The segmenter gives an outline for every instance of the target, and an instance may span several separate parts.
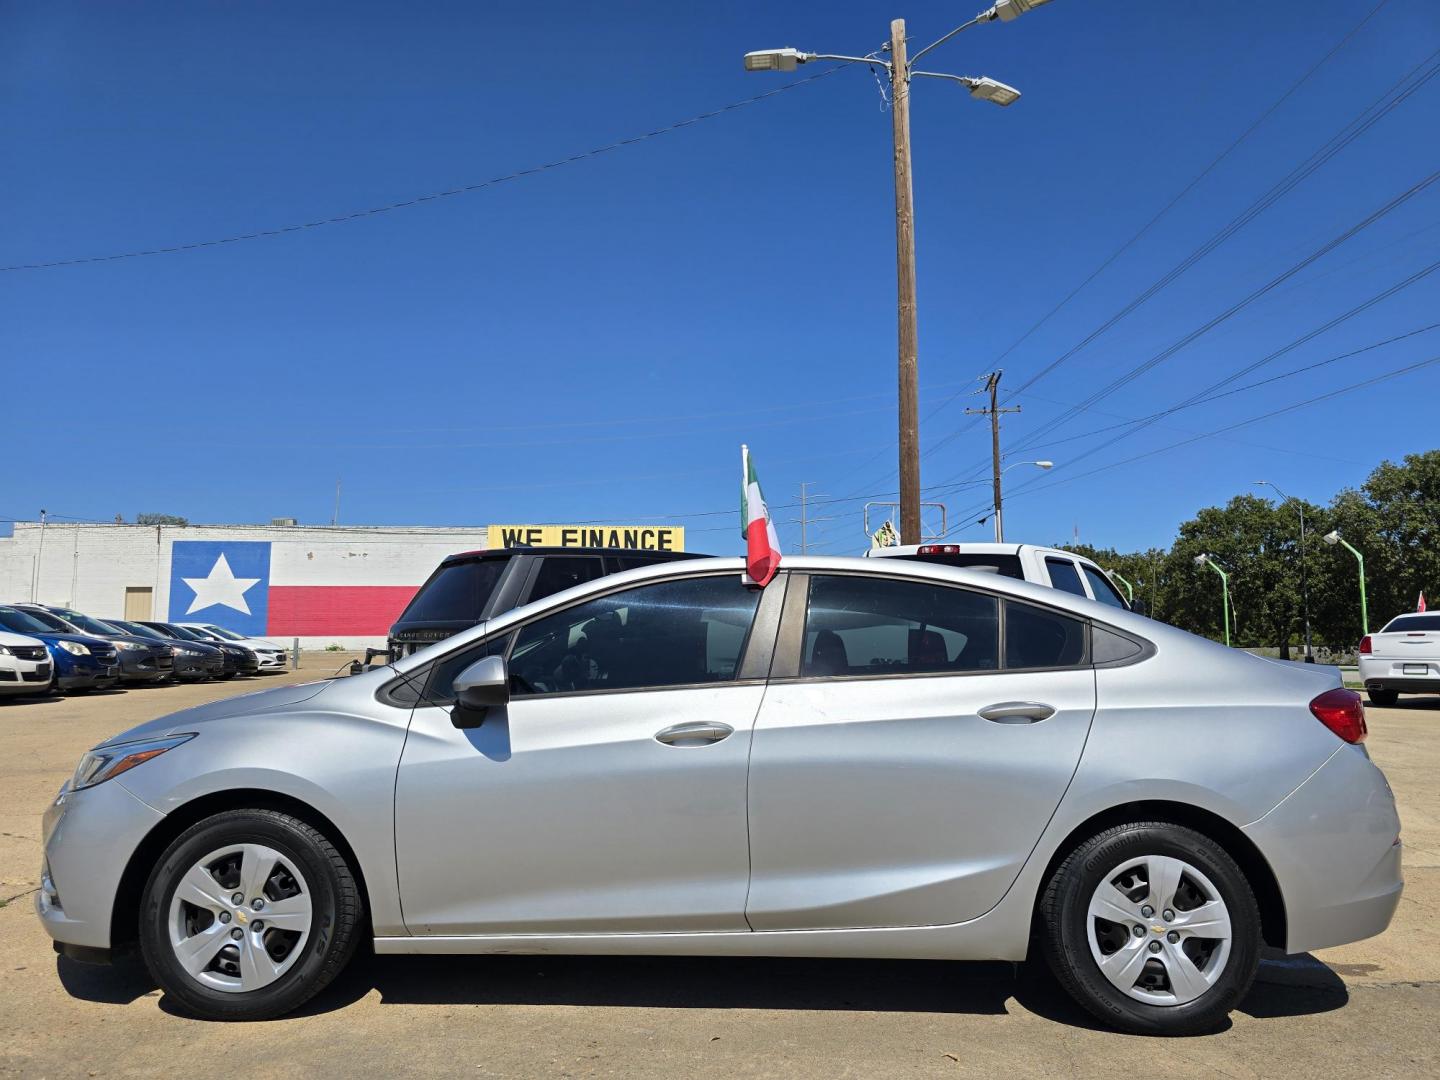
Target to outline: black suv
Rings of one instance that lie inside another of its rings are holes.
[[[693,553],[616,548],[548,547],[511,547],[469,552],[446,557],[422,586],[390,630],[387,640],[389,659],[399,659],[491,617],[574,586],[614,573],[660,562],[703,558]]]

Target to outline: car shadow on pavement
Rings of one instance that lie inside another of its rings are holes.
[[[1106,1030],[1061,990],[1042,963],[742,958],[535,956],[377,956],[363,950],[333,984],[294,1015],[315,1015],[338,1011],[377,991],[383,1005],[490,1005],[881,1012],[1005,1015],[1012,1000],[1034,1015],[1071,1027]],[[1349,995],[1340,976],[1312,956],[1284,957],[1268,955],[1239,1011],[1258,1019],[1317,1014],[1344,1007]],[[72,997],[104,1004],[127,1004],[143,997],[155,997],[165,1012],[182,1015],[160,992],[141,960],[129,956],[108,967],[85,965],[58,956],[56,973]]]

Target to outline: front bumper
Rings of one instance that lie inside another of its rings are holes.
[[[216,677],[224,673],[224,661],[221,657],[199,656],[183,656],[177,653],[174,659],[173,671],[176,678],[182,680],[197,680]]]
[[[107,689],[116,685],[120,680],[120,668],[117,663],[103,666],[74,666],[67,672],[62,672],[57,678],[57,684],[62,691],[68,691],[84,689]]]
[[[121,682],[144,683],[158,682],[171,677],[173,670],[173,661],[171,657],[157,652],[137,652],[133,650],[120,650],[119,656]]]
[[[80,792],[69,792],[68,783],[44,814],[43,827],[44,864],[41,889],[36,893],[36,911],[47,933],[60,944],[91,949],[110,949],[112,941],[111,924],[117,891],[130,856],[163,815],[132,795],[116,778]]]
[[[286,666],[286,655],[282,652],[257,652],[258,669],[262,671],[275,670],[284,670]]]
[[[35,694],[43,692],[51,681],[53,673],[52,662],[48,659],[37,661],[16,657],[4,657],[5,665],[0,671],[0,697],[15,694]]]
[[[1274,809],[1244,829],[1274,870],[1285,905],[1288,953],[1299,953],[1353,942],[1382,933],[1389,925],[1402,893],[1400,822],[1391,790],[1383,775],[1360,746],[1342,745],[1327,762]]]

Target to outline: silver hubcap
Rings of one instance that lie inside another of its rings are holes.
[[[179,881],[171,898],[168,923],[171,946],[180,965],[195,981],[213,989],[237,993],[261,989],[282,976],[300,958],[312,924],[312,896],[300,871],[290,860],[268,846],[246,843],[214,850],[194,864]]]
[[[1215,886],[1202,872],[1179,858],[1147,855],[1118,865],[1097,887],[1088,907],[1087,934],[1093,958],[1106,978],[1129,997],[1153,1005],[1180,1005],[1197,999],[1212,987],[1224,970],[1231,947],[1232,931],[1228,910]]]

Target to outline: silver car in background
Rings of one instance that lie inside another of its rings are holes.
[[[1384,930],[1401,896],[1399,822],[1387,782],[1364,751],[1364,711],[1333,668],[1270,663],[1083,597],[990,574],[900,560],[791,557],[764,590],[745,587],[739,559],[671,562],[603,578],[506,613],[388,666],[346,679],[282,688],[189,709],[130,730],[88,753],[46,814],[39,916],[63,954],[90,960],[137,943],[156,979],[178,1007],[207,1018],[266,1018],[296,1009],[340,972],[363,937],[381,954],[522,953],[737,955],[1020,960],[1039,952],[1078,1002],[1116,1028],[1176,1035],[1214,1029],[1250,988],[1262,941],[1294,953],[1355,941]]]

